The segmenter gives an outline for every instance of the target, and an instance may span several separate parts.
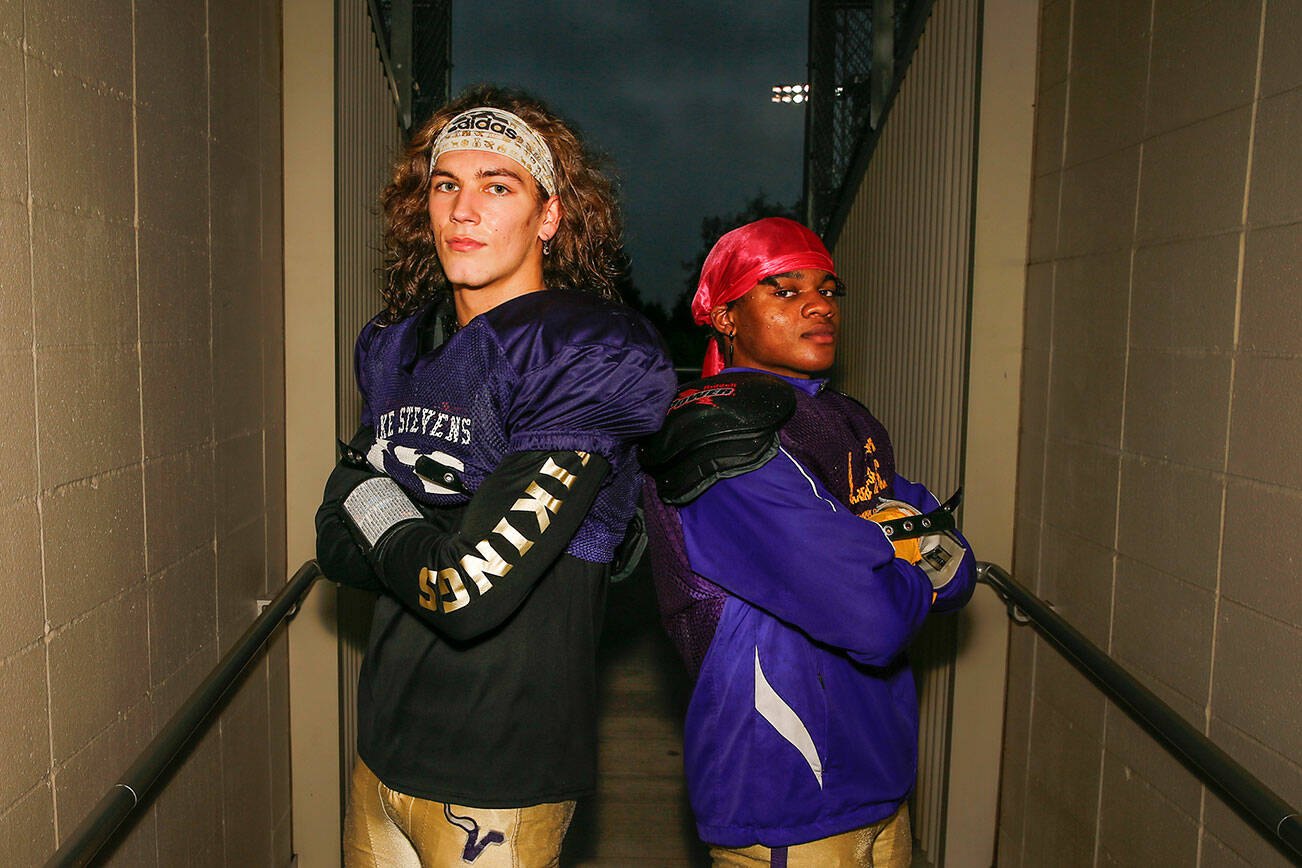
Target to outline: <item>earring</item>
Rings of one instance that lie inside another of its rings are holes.
[[[550,251],[550,239],[545,239],[542,244],[542,254],[545,256],[549,255]]]
[[[731,367],[733,358],[734,351],[735,331],[726,335],[727,339],[726,358],[726,365]]]

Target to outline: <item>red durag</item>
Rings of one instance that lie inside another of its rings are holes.
[[[721,237],[707,256],[692,304],[692,313],[697,324],[708,324],[710,309],[740,298],[765,278],[807,268],[821,269],[835,276],[832,259],[818,236],[802,224],[783,218],[766,218],[732,230]],[[716,340],[710,338],[701,376],[710,376],[725,367]]]

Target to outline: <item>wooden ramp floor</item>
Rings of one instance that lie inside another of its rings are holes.
[[[681,661],[660,626],[645,558],[642,571],[611,588],[599,660],[600,717],[599,726],[599,790],[597,796],[580,802],[565,844],[561,865],[571,868],[702,868],[709,865],[708,853],[696,836],[687,799],[682,766],[682,720],[691,688]]]

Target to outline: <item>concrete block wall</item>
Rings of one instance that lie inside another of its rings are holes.
[[[1302,745],[1294,695],[1302,659],[1302,595],[1297,594],[1302,507],[1302,286],[1302,177],[1297,170],[1298,129],[1302,129],[1302,9],[1276,0],[1047,0],[1042,4],[1014,571],[1189,720],[1294,805],[1302,803]],[[997,863],[1006,866],[1269,866],[1289,863],[1028,630],[1013,629]]]
[[[6,601],[0,608],[0,755],[7,757],[0,792],[0,865],[39,865],[70,832],[258,612],[256,601],[284,581],[284,386],[281,186],[280,5],[272,0],[42,0],[0,0],[0,378],[8,404],[0,429],[7,459],[0,469],[0,584]],[[286,658],[282,641],[250,672],[220,718],[141,817],[117,843],[109,865],[285,865],[290,861]]]

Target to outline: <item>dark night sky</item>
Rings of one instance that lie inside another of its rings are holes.
[[[612,0],[585,3],[578,0],[453,0],[453,93],[470,83],[488,81],[532,91],[581,128],[590,144],[607,154],[621,188],[634,281],[648,300],[671,300],[685,286],[682,263],[698,251],[701,218],[738,211],[761,190],[772,200],[791,203],[799,198],[802,179],[803,107],[770,103],[770,86],[806,80],[808,3],[795,0],[665,3]]]

